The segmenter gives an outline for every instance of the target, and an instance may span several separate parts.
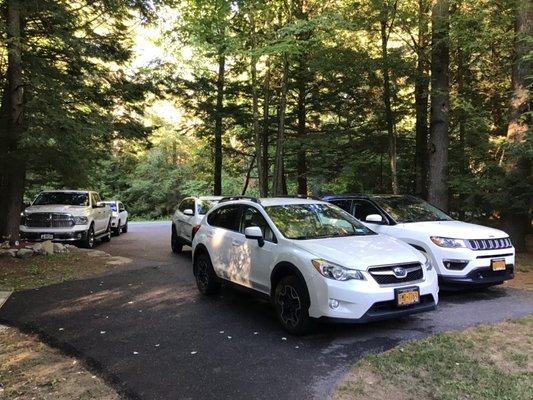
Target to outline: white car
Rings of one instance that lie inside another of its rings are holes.
[[[216,293],[221,283],[227,281],[252,289],[269,297],[273,303],[281,325],[292,334],[307,333],[316,319],[357,322],[389,318],[434,309],[438,302],[438,282],[435,270],[423,254],[402,242],[385,235],[376,234],[340,208],[322,201],[298,198],[275,198],[259,199],[238,197],[223,200],[206,214],[193,240],[193,269],[199,291],[206,295]]]
[[[21,213],[20,232],[21,238],[34,241],[47,240],[62,242],[79,242],[82,247],[93,248],[96,240],[111,241],[111,209],[101,202],[99,193],[92,191],[60,190],[41,192],[35,199],[32,204]]]
[[[182,252],[182,247],[185,245],[191,246],[194,235],[194,229],[198,226],[205,215],[215,204],[222,199],[222,196],[203,196],[201,197],[188,197],[183,199],[172,217],[171,238],[171,247],[173,252],[178,254]]]
[[[122,233],[128,233],[128,222],[129,214],[124,205],[121,201],[111,200],[107,200],[102,202],[108,206],[112,211],[112,216],[111,225],[114,235],[118,236]]]
[[[514,277],[515,250],[508,235],[500,230],[454,220],[439,209],[420,199],[413,196],[391,195],[356,196],[328,196],[324,199],[344,209],[363,222],[374,231],[392,236],[405,242],[428,255],[437,269],[442,288],[453,289],[467,287],[485,287],[499,284]]]

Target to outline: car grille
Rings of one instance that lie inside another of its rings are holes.
[[[371,267],[368,271],[378,284],[382,285],[393,284],[401,284],[419,280],[423,278],[423,270],[420,263],[411,263],[409,264],[403,264],[383,266]],[[403,268],[406,272],[405,276],[395,274],[394,269],[398,267]]]
[[[25,219],[27,227],[38,228],[67,228],[71,227],[75,225],[74,220],[72,216],[68,214],[50,213],[32,213],[27,215]]]
[[[501,238],[499,239],[482,239],[466,240],[469,248],[473,250],[484,250],[501,249],[513,247],[510,238]]]

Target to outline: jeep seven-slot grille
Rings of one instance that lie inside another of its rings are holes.
[[[31,213],[26,216],[26,226],[34,228],[66,228],[74,226],[74,220],[72,216],[67,214],[53,213]]]
[[[409,264],[404,264],[385,266],[371,267],[368,271],[378,284],[382,285],[389,284],[401,284],[419,280],[423,278],[423,270],[420,263],[411,263]],[[401,274],[395,274],[394,269],[397,268],[401,268],[404,270],[405,276]]]
[[[482,239],[466,240],[469,248],[473,250],[484,250],[501,249],[513,247],[510,238],[501,238],[499,239]]]

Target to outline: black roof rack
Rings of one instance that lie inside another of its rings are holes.
[[[260,204],[260,200],[258,198],[251,196],[226,196],[228,197],[224,197],[218,201],[220,202],[218,203],[228,202],[226,201],[243,200],[249,200],[256,203]]]

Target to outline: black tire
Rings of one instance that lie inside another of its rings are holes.
[[[172,225],[171,244],[172,252],[177,254],[181,254],[182,252],[183,245],[178,236],[175,229],[174,225]]]
[[[108,223],[107,230],[106,228],[106,233],[101,239],[102,242],[110,242],[111,240],[112,233],[111,222],[111,218]]]
[[[310,301],[306,285],[301,278],[291,275],[283,278],[277,283],[274,293],[274,304],[279,322],[286,331],[293,335],[303,335],[311,332],[314,326],[314,321],[309,315],[309,311]]]
[[[122,233],[127,233],[128,231],[128,222],[127,220],[125,224],[122,228]]]
[[[81,247],[90,249],[94,248],[95,243],[94,228],[92,224],[91,225],[86,233],[85,237],[81,242],[80,240],[80,245]]]
[[[198,289],[202,294],[207,296],[212,295],[218,293],[221,285],[215,274],[210,258],[206,253],[202,253],[195,257],[194,264],[194,273]]]
[[[113,230],[113,234],[116,236],[119,236],[121,234],[121,230],[120,225],[121,221],[119,220],[117,223],[117,227]]]

